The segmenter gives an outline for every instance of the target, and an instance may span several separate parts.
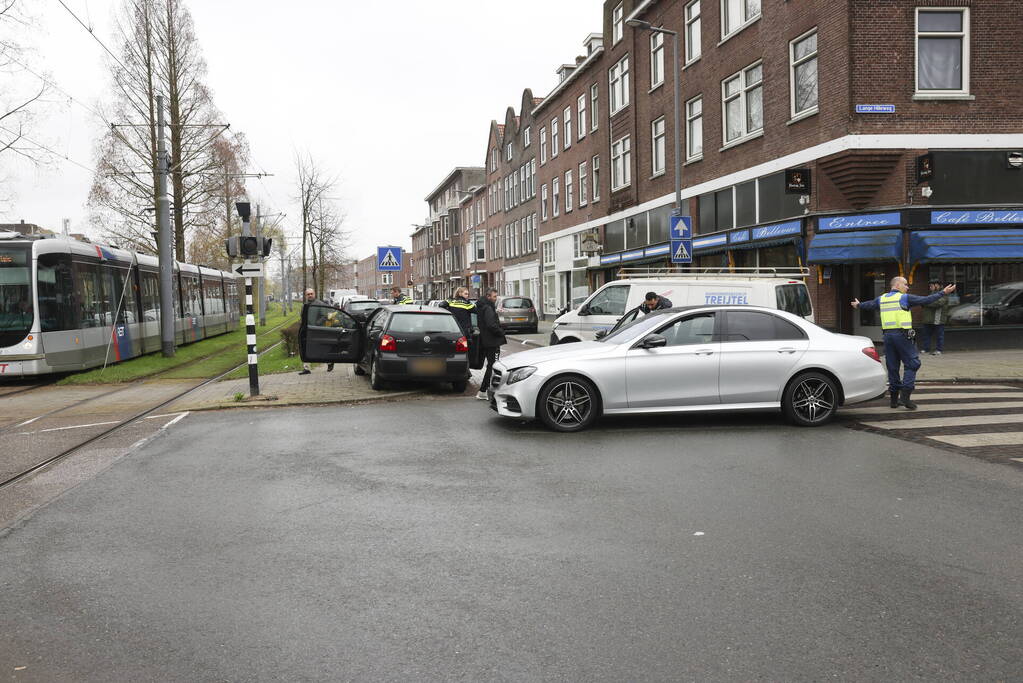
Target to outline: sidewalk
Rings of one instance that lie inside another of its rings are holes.
[[[315,366],[310,375],[300,375],[296,372],[266,375],[259,378],[261,396],[250,400],[248,378],[211,383],[184,397],[170,406],[168,410],[178,411],[238,407],[346,403],[371,400],[390,399],[419,394],[445,391],[450,394],[450,389],[439,389],[435,387],[410,385],[392,390],[376,391],[370,387],[367,377],[354,375],[353,365],[337,364],[333,372],[327,373],[325,365]],[[235,399],[236,393],[245,397],[240,401]]]
[[[921,354],[922,367],[917,374],[917,381],[957,381],[990,382],[1023,381],[1023,349],[994,350],[947,352],[939,356]],[[883,354],[883,344],[878,352]]]

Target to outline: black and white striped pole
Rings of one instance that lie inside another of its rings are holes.
[[[246,333],[247,358],[249,377],[250,397],[259,396],[258,359],[256,344],[256,329],[253,306],[253,294],[252,279],[246,271],[245,266],[250,265],[247,258],[246,263],[238,270],[244,273],[246,313],[245,319]],[[237,202],[236,207],[242,221],[242,237],[251,237],[250,222],[250,204],[246,202]],[[262,264],[253,264],[258,266]]]

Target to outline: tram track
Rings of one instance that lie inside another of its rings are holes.
[[[45,458],[0,482],[0,491],[15,484],[76,453],[154,414],[161,409],[208,385],[221,379],[238,369],[248,365],[243,362],[214,377],[206,379],[158,403],[118,421],[95,434],[56,454]],[[89,399],[97,399],[137,385],[137,382]],[[262,355],[281,345],[284,341],[279,341],[260,351],[258,355]],[[172,423],[181,418],[182,415],[173,418]],[[69,409],[70,405],[53,412]],[[169,426],[170,422],[162,427],[159,431]],[[42,418],[41,416],[32,420],[32,422]]]

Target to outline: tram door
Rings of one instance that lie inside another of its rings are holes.
[[[37,265],[37,301],[39,312],[41,345],[50,366],[58,370],[80,368],[83,361],[82,338],[79,328],[78,300],[74,293],[71,259],[70,255],[59,253],[39,254]]]
[[[85,368],[103,364],[106,349],[106,340],[104,332],[109,330],[106,321],[111,312],[107,306],[107,297],[104,291],[100,263],[74,262],[73,267],[76,301],[76,311],[78,315],[80,334],[79,344],[82,350],[82,363]]]

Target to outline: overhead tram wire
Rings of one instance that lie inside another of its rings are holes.
[[[97,174],[97,170],[93,168],[76,161],[68,156],[60,153],[20,133],[9,129],[4,126],[0,125],[0,130],[4,131],[11,135],[15,136],[15,142],[20,139],[25,141],[52,155],[65,160],[93,174]]]
[[[56,0],[93,38],[114,60],[120,67],[128,72],[128,68],[124,64],[106,45],[85,22],[84,22],[65,4],[64,0]]]

